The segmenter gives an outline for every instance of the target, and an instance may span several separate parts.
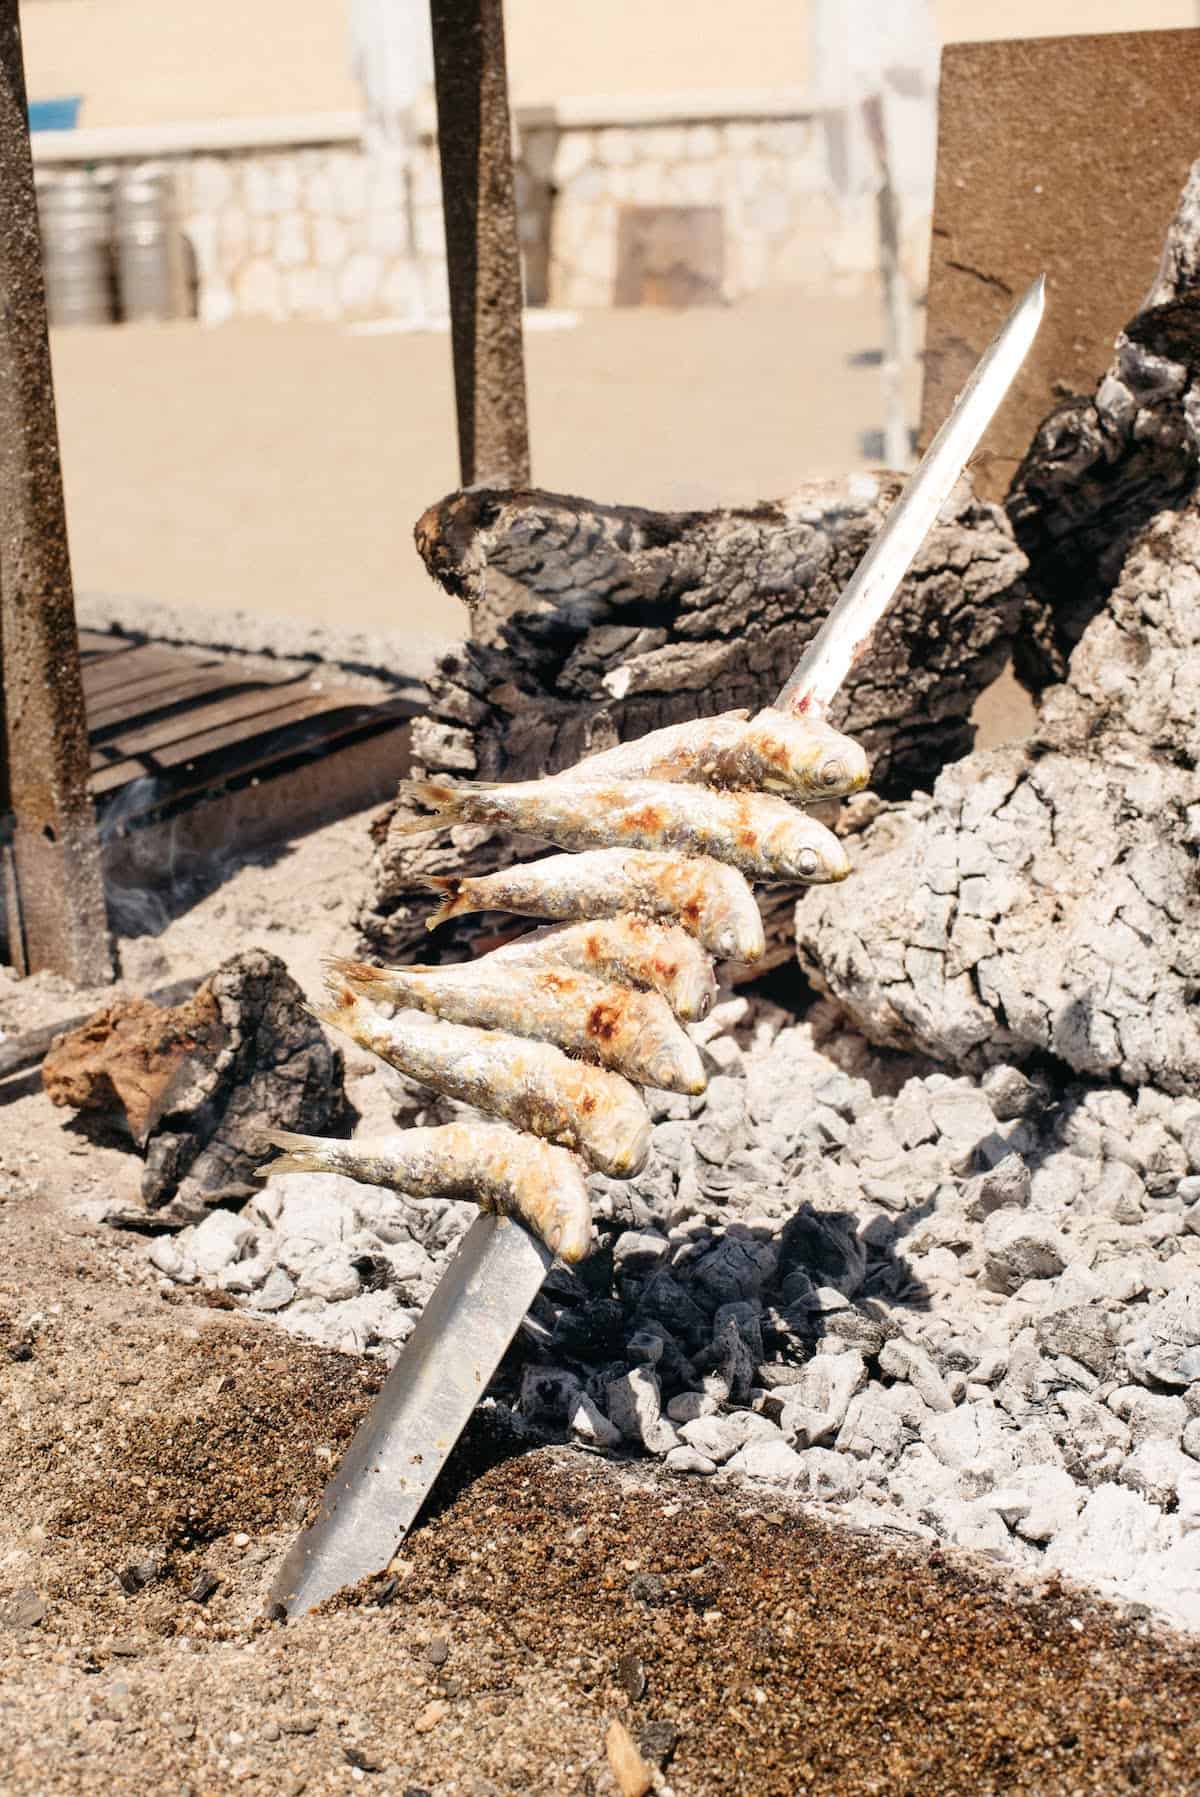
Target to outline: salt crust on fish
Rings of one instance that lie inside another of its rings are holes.
[[[577,1151],[600,1171],[617,1178],[637,1173],[645,1162],[650,1142],[650,1116],[635,1086],[616,1073],[575,1060],[553,1045],[433,1019],[409,1011],[391,1020],[367,1001],[348,992],[315,1013],[321,1021],[341,1031],[402,1072],[438,1091],[504,1119],[518,1128]]]
[[[450,1021],[554,1043],[568,1052],[656,1088],[694,1095],[703,1091],[707,1083],[699,1051],[675,1019],[665,1000],[658,993],[640,991],[567,968],[497,964],[490,956],[464,968],[389,969],[340,957],[329,961],[329,977],[335,989],[342,986],[375,1003],[410,1006]]]
[[[509,784],[464,783],[457,786],[429,780],[401,782],[400,798],[417,800],[439,813],[437,820],[417,819],[396,827],[402,835],[464,822],[502,826],[547,839],[571,851],[622,842],[633,848],[709,856],[735,866],[749,878],[824,883],[845,879],[851,868],[844,848],[831,831],[784,800],[758,791],[729,792],[660,781],[565,783],[549,780]]]
[[[533,1229],[565,1262],[581,1261],[591,1242],[590,1211],[583,1164],[572,1153],[500,1124],[471,1121],[432,1127],[417,1127],[383,1137],[350,1142],[269,1130],[265,1139],[286,1152],[257,1171],[261,1177],[296,1172],[335,1173],[366,1184],[395,1190],[414,1198],[446,1197],[476,1201],[482,1210],[514,1215]]]
[[[427,883],[443,895],[443,902],[426,922],[429,929],[452,917],[485,910],[505,911],[559,921],[596,920],[628,911],[651,918],[672,918],[716,956],[753,964],[766,950],[760,913],[746,878],[736,869],[704,855],[688,859],[639,849],[605,848],[577,854],[557,854],[480,876],[431,876]]]
[[[829,725],[766,707],[752,717],[744,710],[672,724],[589,757],[550,777],[556,782],[586,782],[633,779],[677,781],[777,793],[801,804],[833,799],[859,791],[869,782],[869,761],[860,745]]]

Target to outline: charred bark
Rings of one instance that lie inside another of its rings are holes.
[[[786,501],[742,509],[666,514],[530,490],[459,492],[431,508],[417,524],[417,545],[433,577],[472,608],[472,637],[443,659],[427,716],[413,723],[413,761],[430,774],[491,780],[533,778],[680,719],[771,702],[876,533],[900,488],[899,477],[887,475],[808,485]],[[861,740],[873,759],[875,785],[889,794],[904,794],[971,748],[973,700],[1003,665],[1020,607],[1022,561],[1001,510],[976,501],[965,481],[918,558],[902,592],[837,701],[832,721]],[[372,888],[359,920],[367,937],[391,950],[409,953],[426,940],[422,922],[434,904],[422,876],[487,871],[539,846],[475,828],[415,841],[390,827],[410,814],[398,808],[379,822]],[[788,938],[791,896],[779,893],[773,906],[779,945]],[[514,924],[467,923],[471,935]]]
[[[1015,477],[1006,504],[1016,538],[1029,560],[1029,597],[1013,656],[1017,673],[1033,692],[1064,678],[1070,653],[1114,587],[1134,538],[1157,512],[1184,504],[1200,476],[1200,161],[1193,168],[1167,236],[1158,273],[1141,309],[1117,339],[1112,363],[1091,397],[1071,396],[1046,417]]]

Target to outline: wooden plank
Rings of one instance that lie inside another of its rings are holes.
[[[169,665],[155,668],[131,669],[121,680],[97,681],[94,688],[85,678],[85,689],[96,703],[153,693],[160,686],[201,673],[220,678],[229,678],[231,670],[223,661],[195,661],[173,660]]]
[[[328,704],[327,693],[296,693],[293,689],[255,688],[231,695],[226,687],[214,699],[144,726],[122,731],[111,740],[97,745],[92,752],[92,767],[105,766],[114,760],[153,754],[155,759],[166,764],[164,752],[180,748],[184,759],[199,751],[194,745],[211,737],[215,732],[228,729],[236,734],[229,739],[254,734],[262,720],[275,713],[292,711],[297,704],[303,704],[308,712]]]
[[[107,837],[104,852],[106,872],[116,885],[153,885],[156,878],[168,882],[181,854],[194,858],[227,859],[231,842],[244,854],[293,839],[336,818],[384,803],[395,793],[398,781],[410,773],[410,733],[407,720],[394,728],[343,739],[321,762],[319,780],[313,778],[312,762],[294,759],[256,780],[246,780],[192,803],[186,799],[166,817],[139,822]]]
[[[152,674],[169,672],[178,667],[181,658],[178,654],[148,645],[142,645],[122,655],[104,658],[89,669],[86,690],[91,696],[106,693],[128,681]],[[211,657],[198,660],[196,666],[220,666],[219,658]]]
[[[89,712],[90,733],[93,741],[123,724],[131,726],[150,722],[182,708],[196,710],[201,700],[218,697],[230,700],[251,692],[278,691],[281,683],[264,689],[262,683],[252,678],[237,680],[236,669],[223,668],[219,670],[159,677],[157,684],[128,696],[119,692],[108,702]]]
[[[95,658],[125,652],[137,646],[136,640],[100,631],[81,629],[78,634],[81,656]]]
[[[111,805],[123,788],[145,779],[146,791],[125,812],[126,821],[229,781],[235,780],[306,753],[318,760],[320,752],[348,738],[365,737],[402,725],[421,708],[412,700],[398,699],[376,704],[348,706],[329,714],[312,707],[304,714],[254,736],[237,736],[189,759],[187,749],[173,748],[161,760],[148,756],[144,761],[128,760],[94,773],[90,784],[104,814],[106,794]],[[230,732],[213,732],[213,736],[228,736]]]

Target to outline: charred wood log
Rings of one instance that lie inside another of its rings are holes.
[[[1200,1094],[1200,1029],[1192,999],[1200,973],[1200,912],[1194,895],[1195,825],[1200,789],[1195,775],[1148,758],[1126,766],[1104,758],[1036,751],[1016,745],[973,755],[943,773],[929,795],[919,795],[874,820],[862,837],[855,875],[831,900],[825,892],[808,894],[797,906],[796,931],[800,965],[873,1043],[924,1053],[961,1071],[1048,1054],[1081,1074],[1152,1086],[1171,1094]]]
[[[413,724],[413,761],[430,774],[490,780],[533,778],[680,719],[771,702],[880,526],[901,485],[897,476],[809,484],[789,500],[742,509],[666,514],[541,492],[476,490],[452,495],[429,510],[417,525],[417,545],[433,577],[472,608],[472,637],[443,659],[427,716]],[[1023,560],[1000,509],[978,502],[964,481],[922,551],[902,593],[837,700],[831,721],[859,739],[873,758],[877,788],[901,795],[971,748],[971,705],[1004,663],[1020,607]],[[434,905],[424,876],[485,871],[539,851],[539,845],[474,828],[414,841],[390,829],[409,814],[397,808],[378,822],[372,885],[359,922],[367,938],[389,951],[411,954],[427,941],[422,923]],[[792,896],[781,892],[766,907],[779,946],[788,940]],[[456,941],[515,927],[486,919],[453,926]]]
[[[254,948],[226,960],[182,1005],[167,1009],[138,998],[118,1000],[57,1039],[43,1066],[43,1083],[52,1103],[96,1116],[128,1133],[144,1156],[142,1197],[156,1225],[194,1222],[212,1205],[250,1194],[268,1127],[317,1132],[341,1130],[347,1117],[341,1052],[331,1045],[279,958]]]
[[[1086,629],[1070,660],[1067,681],[1044,694],[1032,743],[971,757],[943,773],[930,795],[918,795],[871,822],[855,855],[859,869],[833,901],[814,893],[797,906],[797,945],[802,966],[873,1042],[922,1051],[959,1069],[1050,1054],[1081,1074],[1155,1086],[1172,1094],[1200,1094],[1200,1036],[1194,996],[1200,976],[1200,910],[1194,880],[1200,797],[1200,498],[1181,512],[1164,513],[1143,532],[1108,603]]]
[[[1091,397],[1069,397],[1045,418],[1014,479],[1006,504],[1016,538],[1029,560],[1029,597],[1013,656],[1017,674],[1035,692],[1064,677],[1070,653],[1114,586],[1133,541],[1156,512],[1185,503],[1200,475],[1200,161],[1193,168],[1166,238],[1160,268],[1141,310],[1117,339],[1113,361]]]

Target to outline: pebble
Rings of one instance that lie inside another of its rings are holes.
[[[742,1410],[723,1415],[705,1415],[683,1425],[679,1431],[687,1445],[717,1466],[726,1461],[752,1440],[782,1442],[782,1436],[777,1426],[765,1417],[748,1410]]]
[[[651,1453],[664,1453],[678,1444],[678,1437],[673,1427],[662,1417],[660,1383],[653,1372],[644,1367],[637,1367],[622,1377],[609,1383],[606,1388],[608,1416],[624,1439],[646,1447]]]
[[[610,1770],[622,1797],[644,1797],[652,1789],[654,1781],[654,1768],[642,1755],[625,1725],[615,1717],[609,1724],[605,1737],[605,1749]]]
[[[450,1705],[442,1699],[435,1699],[426,1704],[416,1718],[413,1725],[415,1732],[419,1734],[426,1734],[437,1728],[449,1713]]]
[[[716,1473],[718,1463],[695,1448],[686,1444],[681,1444],[668,1450],[663,1460],[664,1468],[670,1472],[706,1475]]]
[[[794,1487],[800,1483],[803,1473],[800,1455],[780,1438],[772,1441],[750,1441],[731,1456],[726,1465],[728,1471],[785,1488]]]

